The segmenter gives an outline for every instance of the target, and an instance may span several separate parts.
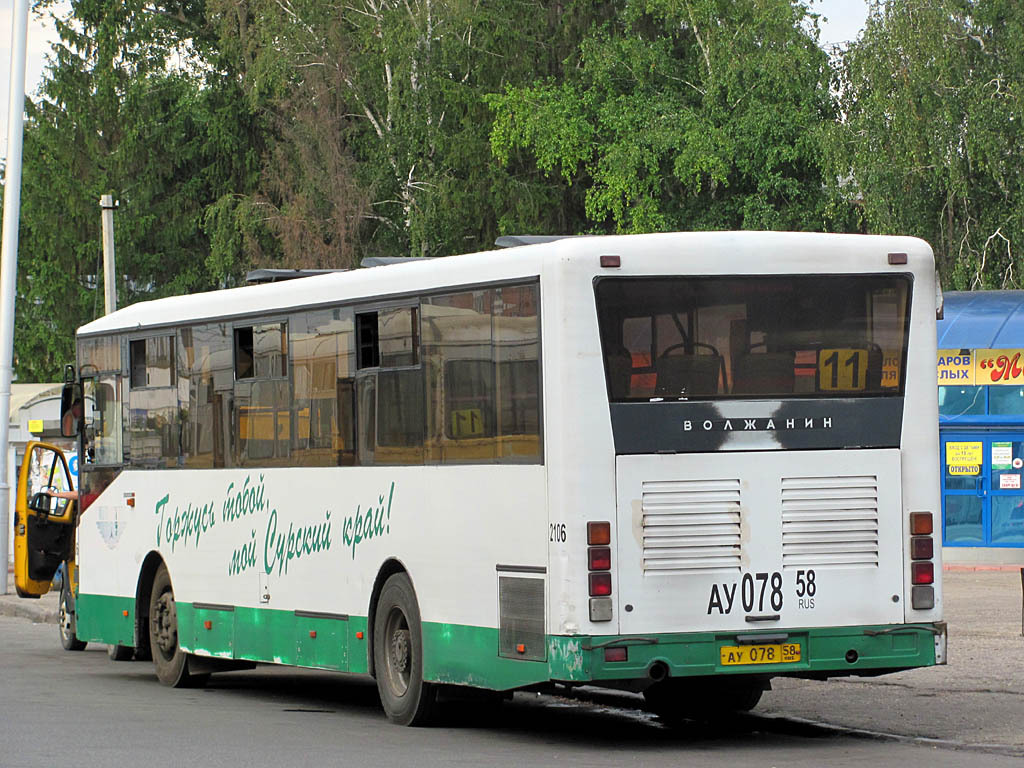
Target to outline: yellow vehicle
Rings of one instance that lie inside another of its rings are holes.
[[[60,606],[59,611],[61,642],[66,650],[83,650],[86,644],[78,639],[75,630],[74,600],[77,589],[77,569],[74,562],[74,547],[78,510],[78,500],[57,495],[73,496],[71,476],[65,457],[57,447],[42,442],[29,442],[18,478],[14,531],[15,569],[15,585],[19,597],[37,598],[47,593],[58,570],[62,569]]]

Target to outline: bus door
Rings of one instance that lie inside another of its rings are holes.
[[[15,583],[18,595],[22,597],[39,597],[49,591],[51,582],[60,564],[72,556],[74,543],[75,501],[50,495],[45,491],[69,491],[73,488],[67,463],[61,451],[54,446],[34,441],[28,444],[18,477],[15,517]]]
[[[993,433],[965,433],[949,433],[942,436],[943,484],[943,542],[945,546],[1020,547],[1024,542],[1024,489],[1021,484],[1024,473],[1024,441],[1019,440],[1020,435]]]

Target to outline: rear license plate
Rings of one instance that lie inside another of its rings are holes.
[[[733,665],[742,665],[788,663],[801,661],[801,647],[799,643],[786,643],[784,644],[750,645],[744,646],[723,646],[720,650],[720,662],[722,666]]]

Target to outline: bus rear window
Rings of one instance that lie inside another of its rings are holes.
[[[678,277],[658,278],[603,278],[596,283],[597,304],[608,391],[613,402],[736,398],[845,397],[899,395],[903,392],[911,279],[904,275]]]

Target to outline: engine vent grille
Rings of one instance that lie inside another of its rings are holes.
[[[878,481],[875,475],[856,476],[804,477],[781,478],[783,568],[807,567],[877,567],[879,562],[878,506]]]
[[[642,483],[643,569],[645,573],[676,574],[739,570],[741,562],[741,496],[739,479],[652,481]]]
[[[499,576],[499,656],[510,658],[543,661],[546,657],[545,634],[545,606],[544,579],[534,578]],[[524,650],[519,650],[520,644]]]

